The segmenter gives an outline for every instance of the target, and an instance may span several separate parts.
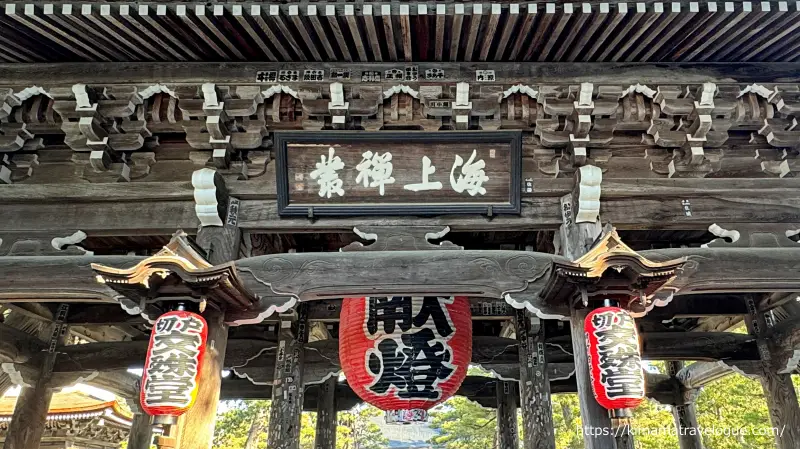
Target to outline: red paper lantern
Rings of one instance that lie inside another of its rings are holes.
[[[585,319],[585,329],[593,391],[596,399],[600,405],[609,410],[635,408],[643,401],[645,394],[645,385],[638,334],[634,320],[626,310],[616,307],[604,307],[591,311]]]
[[[444,401],[455,393],[464,379],[471,359],[472,326],[469,302],[466,297],[430,297],[392,297],[346,298],[343,303],[340,319],[339,353],[343,371],[352,389],[365,401],[385,411],[409,411],[389,414],[394,422],[425,420],[424,411]]]
[[[173,311],[161,315],[156,321],[151,334],[146,361],[142,374],[140,400],[143,411],[150,415],[163,417],[177,417],[186,412],[194,403],[199,385],[199,378],[207,337],[207,324],[202,316],[188,311]],[[163,421],[171,421],[167,418]]]

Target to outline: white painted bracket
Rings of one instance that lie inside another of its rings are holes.
[[[579,168],[577,172],[577,209],[575,215],[575,223],[595,223],[599,217],[602,176],[602,171],[599,167],[588,165]]]
[[[218,192],[218,187],[224,187],[224,182],[214,169],[204,168],[194,172],[192,176],[192,184],[194,188],[195,208],[196,214],[200,222],[201,226],[224,226],[220,214],[220,208]]]
[[[574,102],[575,109],[582,108],[594,108],[594,104],[592,100],[593,92],[594,88],[592,83],[584,82],[586,83],[581,83],[578,100]]]
[[[330,93],[331,99],[328,106],[329,110],[338,110],[345,111],[349,109],[349,103],[345,102],[345,98],[342,83],[337,82],[330,84]]]
[[[204,109],[208,108],[217,109],[220,105],[217,95],[214,83],[205,83],[202,85],[203,99],[204,97],[203,107]]]
[[[85,84],[76,84],[72,86],[73,96],[74,94],[76,101],[76,111],[95,111],[97,107],[97,104],[92,105],[89,98],[87,88]]]

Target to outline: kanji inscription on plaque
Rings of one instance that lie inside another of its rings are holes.
[[[312,133],[276,133],[279,214],[284,215],[341,215],[374,214],[385,215],[411,213],[427,215],[450,213],[509,214],[519,213],[519,200],[521,191],[520,168],[520,137],[518,133],[499,132],[434,133],[385,131],[373,133],[358,132]]]

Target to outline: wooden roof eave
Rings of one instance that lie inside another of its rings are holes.
[[[740,2],[726,2],[717,9],[717,2],[640,2],[635,8],[623,2],[545,2],[525,4],[503,1],[471,3],[443,2],[433,9],[425,2],[367,4],[338,1],[317,4],[304,2],[266,2],[252,5],[228,0],[209,4],[190,2],[94,2],[45,4],[33,3],[8,3],[0,13],[0,21],[8,30],[0,34],[0,62],[18,62],[79,60],[98,61],[141,60],[177,61],[301,61],[314,63],[338,58],[350,61],[477,61],[586,62],[701,61],[706,62],[790,60],[798,56],[795,35],[798,6],[793,2],[764,1],[746,7]],[[59,33],[94,28],[103,24],[104,34],[70,33],[74,38],[63,40]],[[414,31],[434,25],[430,39],[415,39]],[[762,25],[757,36],[748,31],[753,22]],[[118,36],[130,37],[132,43],[123,48]],[[189,48],[184,43],[188,35],[196,42]],[[681,20],[660,19],[681,16]],[[20,46],[17,41],[31,44]]]

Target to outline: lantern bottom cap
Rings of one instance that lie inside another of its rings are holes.
[[[633,410],[630,408],[623,408],[621,409],[613,409],[609,410],[609,416],[613,419],[617,419],[624,420],[629,419],[633,417]]]
[[[398,409],[396,410],[387,410],[385,413],[385,419],[387,423],[394,424],[407,424],[427,422],[428,414],[427,410],[423,409]]]
[[[154,415],[152,418],[152,423],[155,425],[172,425],[177,424],[178,418],[177,416],[167,415]]]

